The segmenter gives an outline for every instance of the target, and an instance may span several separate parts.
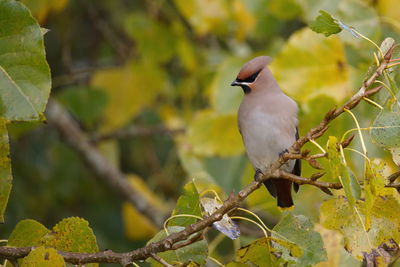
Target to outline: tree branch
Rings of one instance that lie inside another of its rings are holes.
[[[104,183],[108,185],[118,193],[126,200],[133,204],[139,212],[143,214],[158,226],[162,227],[164,221],[168,215],[166,211],[153,206],[143,194],[140,189],[135,187],[129,183],[124,174],[117,168],[113,165],[98,151],[96,147],[91,144],[88,138],[79,127],[75,120],[69,115],[67,111],[60,106],[54,99],[50,99],[47,106],[46,115],[48,122],[56,128],[65,142],[71,146],[74,150],[78,152],[85,162]]]
[[[265,180],[270,179],[281,178],[288,179],[301,184],[308,184],[316,186],[322,189],[326,189],[330,188],[335,189],[341,188],[341,185],[337,183],[321,182],[311,179],[300,177],[280,170],[280,167],[288,161],[294,155],[298,155],[300,150],[306,143],[323,135],[332,120],[333,120],[343,113],[345,109],[352,109],[357,106],[364,97],[370,96],[379,91],[382,87],[378,87],[367,90],[385,70],[391,58],[394,46],[392,46],[385,55],[375,72],[365,80],[360,90],[345,104],[339,108],[334,108],[329,111],[319,125],[311,129],[307,134],[296,141],[289,150],[289,152],[281,156],[258,181],[253,181],[244,188],[236,195],[231,193],[227,200],[224,201],[221,207],[212,214],[195,223],[188,226],[180,232],[172,233],[165,238],[157,242],[151,243],[141,248],[125,253],[118,253],[110,251],[106,251],[95,253],[85,253],[59,252],[64,258],[68,262],[75,264],[81,264],[97,262],[112,263],[119,263],[124,266],[136,260],[143,260],[158,253],[178,248],[180,243],[188,244],[192,243],[190,238],[194,233],[199,233],[216,222],[222,219],[224,214],[228,213],[234,209],[253,192],[262,185]],[[20,248],[0,247],[0,257],[12,260],[26,256],[32,248]],[[94,149],[87,142],[87,140],[80,140],[77,145],[74,140],[76,137],[83,138],[79,134],[74,136],[67,136],[68,142],[83,154],[82,149],[79,144],[84,145],[86,149]],[[52,112],[60,112],[59,108],[53,103],[50,103],[50,109],[56,109]],[[55,116],[53,119],[57,120],[64,116]],[[64,127],[62,123],[57,127]],[[53,123],[59,124],[53,120]]]
[[[173,135],[184,132],[184,129],[169,129],[163,125],[159,125],[155,126],[147,126],[140,127],[136,126],[132,126],[122,129],[118,129],[114,131],[100,135],[94,135],[91,139],[92,143],[97,143],[106,140],[115,138],[119,139],[132,137],[139,136],[160,135]]]

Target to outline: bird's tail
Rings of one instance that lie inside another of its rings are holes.
[[[271,179],[267,180],[269,184],[266,183],[267,188],[271,194],[272,195],[277,198],[277,203],[279,207],[285,209],[289,209],[294,205],[291,193],[292,182],[285,179]]]

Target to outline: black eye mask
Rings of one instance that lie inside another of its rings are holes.
[[[236,79],[237,82],[243,82],[250,83],[254,82],[257,77],[261,71],[260,69],[259,71],[258,71],[250,76],[242,80],[243,79]]]

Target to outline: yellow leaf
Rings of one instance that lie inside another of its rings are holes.
[[[235,114],[221,115],[217,114],[210,110],[203,110],[196,115],[188,129],[187,136],[187,140],[195,154],[206,156],[228,156],[237,155],[243,152],[243,146],[237,126],[237,115]]]
[[[25,4],[31,11],[34,16],[36,17],[40,24],[44,23],[45,20],[50,12],[58,12],[64,9],[66,5],[68,2],[68,0],[56,0],[58,1],[50,0],[21,0],[21,2]]]
[[[342,244],[342,239],[343,239],[342,235],[338,232],[334,230],[330,230],[326,229],[319,224],[315,224],[315,230],[320,233],[324,243],[324,246],[327,252],[328,260],[323,262],[318,263],[315,267],[324,267],[339,266],[341,258]]]
[[[164,125],[170,129],[180,129],[184,128],[184,122],[182,118],[179,113],[178,109],[175,107],[168,104],[164,104],[166,105],[162,105],[159,109],[159,114],[161,118],[164,123]]]
[[[255,28],[256,24],[255,14],[252,14],[246,6],[243,0],[234,0],[232,4],[233,12],[233,16],[236,21],[237,21],[238,25],[236,33],[236,37],[238,40],[242,40]]]
[[[140,112],[143,108],[151,103],[157,94],[163,89],[165,80],[165,74],[156,66],[139,62],[130,62],[124,66],[116,68],[98,71],[94,76],[91,82],[92,86],[97,87],[107,93],[109,98],[108,105],[104,113],[104,122],[102,126],[102,130],[110,130],[121,127]]]
[[[228,4],[227,1],[215,0],[174,0],[175,3],[184,16],[193,27],[196,32],[200,35],[206,34],[210,32],[223,32],[227,29],[226,21],[229,14],[227,8]]]
[[[272,63],[271,68],[282,89],[298,101],[303,102],[316,96],[321,94],[330,96],[338,101],[342,100],[351,93],[349,82],[348,66],[345,58],[344,47],[339,38],[335,36],[327,38],[308,29],[302,29],[293,34]]]
[[[134,206],[127,202],[122,204],[122,216],[124,223],[125,233],[128,238],[134,240],[142,240],[147,239],[154,236],[159,230],[155,224],[146,217],[139,212],[137,210]],[[139,177],[135,175],[129,175],[128,179],[130,183],[140,190],[147,200],[154,206],[159,207],[160,210],[168,210],[169,208],[163,203],[159,199],[152,190],[149,189],[144,181]]]
[[[399,4],[398,0],[380,0],[378,1],[377,2],[377,8],[379,13],[383,16],[389,19],[395,26],[396,24],[396,28],[400,31],[400,9],[398,8],[398,4]]]

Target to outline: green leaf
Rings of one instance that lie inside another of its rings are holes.
[[[305,21],[310,21],[317,17],[321,10],[324,10],[330,13],[334,14],[337,10],[338,6],[341,1],[341,0],[322,1],[318,0],[296,0],[297,3],[301,6],[303,13],[302,15]]]
[[[245,60],[235,57],[233,58],[228,58],[221,63],[211,83],[209,90],[211,92],[210,97],[210,101],[214,110],[219,113],[224,114],[232,114],[236,113],[239,107],[241,99],[243,98],[243,91],[239,88],[233,88],[230,84],[236,77],[237,74]]]
[[[158,253],[157,255],[166,261],[171,264],[178,263],[185,263],[194,262],[203,266],[206,262],[206,259],[208,255],[208,249],[207,242],[204,238],[203,240],[198,241],[187,246],[175,250]],[[166,237],[167,236],[165,230],[162,230],[153,237],[147,244],[156,242]],[[169,233],[179,232],[186,228],[179,226],[173,226],[168,228]],[[146,261],[150,263],[152,267],[153,266],[158,266],[162,267],[162,265],[151,258],[148,258]]]
[[[66,266],[63,257],[57,253],[57,251],[53,248],[37,247],[29,253],[26,257],[22,259],[20,266],[23,267],[62,267]]]
[[[371,226],[368,232],[364,230],[364,225],[366,206],[364,201],[357,201],[356,206],[351,206],[346,198],[337,198],[326,201],[320,206],[320,221],[323,226],[329,229],[340,231],[344,235],[345,246],[346,250],[359,260],[362,260],[364,252],[370,253],[371,249],[375,248],[392,238],[396,243],[400,243],[400,218],[398,215],[400,211],[400,203],[390,194],[385,196],[376,198],[371,211]]]
[[[342,31],[339,25],[333,17],[328,13],[325,11],[321,10],[319,11],[320,15],[313,21],[311,21],[309,25],[312,30],[318,33],[322,33],[323,34],[327,37],[333,34],[336,34]]]
[[[9,196],[11,191],[12,185],[12,178],[11,165],[9,145],[9,140],[6,126],[6,122],[0,116],[0,222],[3,223],[4,221],[4,213],[7,206]]]
[[[27,8],[17,1],[9,0],[0,0],[0,23],[1,27],[0,34],[0,116],[10,120],[34,120],[39,119],[40,115],[44,110],[50,92],[51,84],[50,72],[49,67],[46,61],[43,40],[43,36],[40,27]]]
[[[224,189],[225,192],[240,191],[242,186],[241,179],[243,176],[246,167],[248,163],[248,159],[244,153],[240,155],[227,157],[205,157],[203,160],[205,170],[209,173],[220,187]],[[225,168],[221,168],[222,165]]]
[[[314,265],[319,262],[327,260],[327,256],[321,236],[319,233],[313,230],[314,226],[308,218],[302,215],[293,215],[289,213],[281,219],[281,221],[273,228],[272,237],[295,244],[301,249],[301,253],[293,253],[293,249],[289,249],[281,244],[274,242],[273,247],[282,253],[282,258],[289,262],[290,266],[309,266]]]
[[[58,224],[53,227],[51,232],[45,235],[40,241],[41,245],[52,247],[58,250],[64,251],[75,252],[87,252],[87,253],[99,251],[97,244],[96,239],[92,230],[89,226],[89,224],[86,220],[76,217],[71,217],[62,220]],[[98,264],[89,264],[86,266],[98,266]]]
[[[40,240],[47,234],[51,232],[47,228],[38,222],[30,219],[26,219],[19,222],[15,227],[8,239],[7,245],[10,246],[21,247],[36,246],[40,244]]]
[[[389,148],[400,147],[400,112],[394,112],[386,110],[382,110],[378,115],[373,123],[373,127],[370,131],[371,137],[374,143],[384,148]]]
[[[172,215],[183,214],[187,214],[199,216],[201,217],[201,212],[200,205],[199,194],[195,185],[193,182],[189,182],[184,186],[184,190],[183,195],[180,196],[177,202],[175,209],[173,210]],[[191,224],[196,222],[197,218],[187,217],[177,217],[169,221],[168,225],[173,226],[187,226]]]
[[[159,62],[164,63],[171,59],[177,48],[177,44],[178,36],[175,36],[171,28],[173,28],[163,24],[162,21],[153,19],[144,13],[135,12],[125,18],[125,28],[128,34],[135,40],[136,48],[141,55],[143,57],[153,62]]]
[[[362,38],[355,38],[353,33],[351,32],[353,28],[367,37],[375,41],[380,38],[380,34],[381,28],[379,24],[379,18],[377,13],[375,9],[370,5],[366,2],[362,0],[348,0],[339,2],[336,18],[348,25],[351,25],[351,27],[342,26],[345,31],[341,35],[342,40],[346,42],[351,44],[355,44],[360,48],[361,43],[371,45]]]
[[[250,262],[260,267],[268,267],[277,265],[277,259],[271,253],[271,249],[269,241],[266,237],[264,237],[254,241],[248,245],[239,249],[236,253],[236,260],[241,263],[248,263]]]
[[[338,179],[341,183],[343,187],[345,194],[351,205],[354,205],[357,199],[359,199],[361,194],[361,189],[359,184],[356,179],[356,178],[350,168],[346,166],[343,162],[341,158],[340,152],[338,150],[338,139],[334,136],[330,136],[327,143],[327,147],[329,166],[329,170],[333,178]]]
[[[340,179],[343,175],[343,170],[344,172],[343,166],[341,161],[341,157],[339,151],[337,150],[338,146],[338,141],[336,137],[334,136],[329,136],[329,138],[327,144],[327,149],[329,164],[331,174],[333,179]]]
[[[75,88],[69,88],[63,91],[58,96],[58,98],[63,105],[67,108],[85,125],[90,128],[94,128],[95,124],[100,118],[107,104],[107,95],[104,91],[98,90],[94,90],[90,88],[82,87],[77,87]]]
[[[361,195],[361,189],[360,185],[357,180],[357,179],[354,174],[349,167],[346,167],[345,172],[344,170],[344,175],[342,178],[342,185],[344,189],[345,193],[345,194],[351,205],[355,205],[356,201],[356,200],[360,199]]]

